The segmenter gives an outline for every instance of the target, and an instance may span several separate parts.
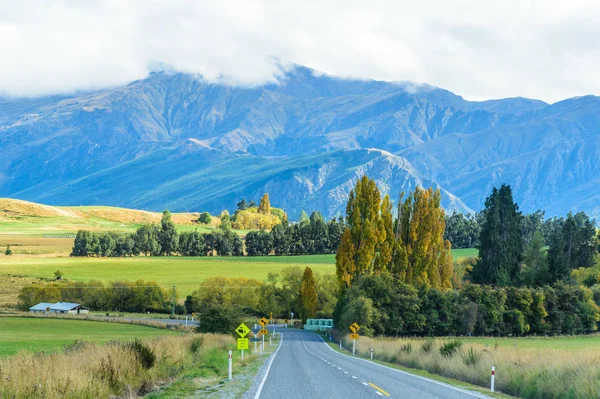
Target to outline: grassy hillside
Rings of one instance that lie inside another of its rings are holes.
[[[38,318],[1,317],[0,322],[2,326],[0,330],[0,357],[14,354],[23,351],[37,352],[42,351],[56,351],[77,340],[83,340],[93,342],[105,342],[113,340],[132,340],[136,338],[147,338],[165,335],[175,335],[179,333],[168,330],[136,325],[76,320],[44,319]]]
[[[75,234],[78,229],[85,229],[95,231],[107,231],[130,232],[147,223],[160,223],[161,213],[114,207],[97,206],[59,207],[50,206],[14,199],[0,198],[0,236],[26,235],[31,236],[50,236],[70,234]],[[209,226],[202,225],[195,222],[198,218],[199,213],[173,213],[172,218],[181,230],[197,228],[203,230],[214,227],[218,224],[218,219],[213,217],[213,225]]]

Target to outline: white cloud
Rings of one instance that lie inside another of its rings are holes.
[[[121,1],[35,0],[24,2],[0,0],[0,94],[19,96],[31,96],[93,89],[123,84],[147,76],[153,65],[164,64],[180,71],[201,74],[207,79],[239,84],[256,84],[275,80],[283,67],[301,64],[332,74],[351,77],[423,82],[449,89],[468,98],[490,98],[521,96],[540,98],[552,102],[566,97],[600,92],[600,75],[595,72],[600,65],[600,6],[595,1],[573,0],[567,2],[555,0],[456,1],[434,0],[411,1],[253,0],[153,0]]]

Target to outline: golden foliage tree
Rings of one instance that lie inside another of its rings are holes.
[[[317,311],[318,296],[316,282],[311,268],[306,266],[302,279],[299,296],[301,312],[301,317],[304,322],[309,318],[315,318]]]
[[[336,272],[346,287],[350,287],[353,280],[363,275],[372,273],[380,244],[386,241],[385,226],[380,214],[381,204],[381,194],[374,181],[364,175],[357,183],[355,187],[350,193],[346,211],[346,219],[348,227],[344,233],[336,257]]]
[[[430,188],[426,190],[416,187],[414,192],[403,202],[401,198],[398,210],[399,217],[396,223],[396,242],[390,270],[395,277],[409,284],[422,285],[439,288],[450,288],[453,268],[449,242],[443,239],[445,227],[444,211],[441,205],[441,191]]]
[[[336,257],[336,272],[342,287],[349,288],[360,275],[388,271],[397,279],[412,285],[423,285],[442,289],[451,287],[453,267],[449,241],[443,239],[445,227],[444,212],[441,206],[441,195],[439,190],[416,188],[403,202],[404,194],[401,195],[398,208],[398,217],[395,221],[392,214],[392,202],[387,194],[382,200],[375,182],[364,176],[350,193],[346,212],[347,228],[343,233]]]
[[[258,213],[265,215],[271,215],[271,209],[269,197],[268,193],[265,193],[261,198],[258,208]]]

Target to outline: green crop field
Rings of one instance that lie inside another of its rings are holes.
[[[14,354],[23,351],[37,352],[42,351],[56,351],[77,340],[99,342],[105,342],[113,340],[132,340],[136,338],[149,338],[169,334],[181,334],[168,330],[136,325],[78,320],[69,320],[36,318],[0,317],[0,357]]]

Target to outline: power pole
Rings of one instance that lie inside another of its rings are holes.
[[[172,316],[174,319],[175,315],[175,292],[176,286],[172,286]]]

